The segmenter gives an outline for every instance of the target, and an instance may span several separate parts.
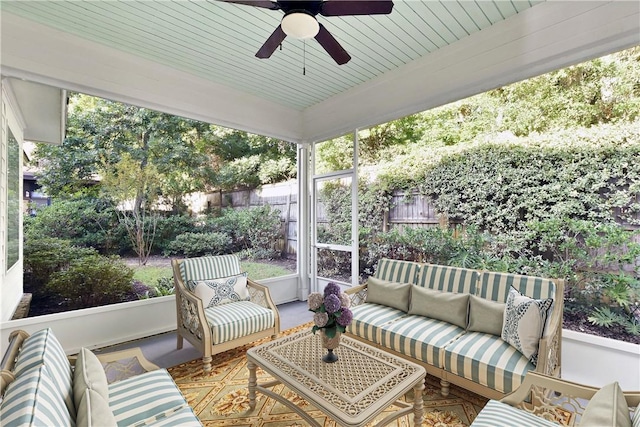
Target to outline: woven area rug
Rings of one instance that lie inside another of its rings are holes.
[[[214,357],[214,365],[210,374],[204,376],[201,359],[195,360],[167,369],[204,426],[298,427],[308,425],[297,414],[278,402],[258,392],[255,411],[249,411],[247,384],[248,376],[245,353],[249,347],[268,341],[268,339],[228,351]],[[437,379],[428,376],[427,386],[424,391],[425,417],[422,426],[445,427],[455,427],[468,426],[486,403],[487,399],[452,385],[450,397],[444,398],[439,394],[440,387]],[[335,422],[286,387],[279,385],[272,389],[310,414],[322,427],[338,427]],[[393,422],[391,426],[413,426],[413,415],[407,415]],[[281,332],[282,336],[310,328],[309,324]],[[270,380],[270,375],[258,368],[258,383]],[[398,408],[392,406],[387,410],[379,415],[372,425]],[[412,401],[411,392],[404,397],[408,401]]]

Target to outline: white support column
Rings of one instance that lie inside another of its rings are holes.
[[[353,163],[352,186],[352,257],[352,286],[359,286],[359,232],[358,183],[359,144],[358,129],[355,129],[353,133]]]
[[[299,300],[305,301],[309,295],[310,289],[311,242],[310,229],[310,188],[309,184],[310,172],[310,145],[305,143],[298,144],[297,166],[298,188],[298,213],[297,232],[298,236],[297,243],[297,257],[299,280],[297,295]]]

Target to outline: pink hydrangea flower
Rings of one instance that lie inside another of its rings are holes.
[[[349,308],[351,303],[351,299],[349,297],[346,293],[341,293],[340,292],[339,297],[341,303],[341,307],[345,308]]]
[[[319,327],[320,328],[325,327],[328,321],[328,314],[326,313],[320,312],[316,312],[313,317],[315,325]]]
[[[309,309],[314,311],[320,308],[324,301],[324,298],[322,294],[318,293],[311,293],[308,297],[308,305]]]

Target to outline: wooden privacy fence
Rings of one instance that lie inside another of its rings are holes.
[[[240,190],[228,192],[219,192],[208,195],[209,208],[230,208],[239,209],[269,205],[280,212],[282,238],[278,243],[278,249],[282,251],[282,255],[292,255],[296,253],[297,241],[298,204],[297,183],[294,181],[266,186],[256,190]],[[452,227],[458,230],[459,223],[453,220],[449,220],[446,216],[438,213],[429,198],[416,192],[395,191],[392,195],[390,208],[383,218],[383,230],[429,227]],[[324,207],[320,206],[317,210],[319,223],[328,222]],[[626,230],[638,230],[640,226],[624,222],[619,224]],[[634,240],[640,244],[640,235],[635,235]]]

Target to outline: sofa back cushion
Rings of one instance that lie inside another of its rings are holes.
[[[552,280],[538,277],[513,274],[507,273],[487,272],[483,272],[476,295],[489,300],[505,303],[509,294],[509,290],[512,285],[517,290],[522,294],[537,299],[555,298],[556,285]]]
[[[409,261],[395,260],[383,258],[379,260],[374,276],[375,278],[390,282],[405,283],[415,283],[420,266],[420,264]]]
[[[61,345],[50,328],[38,331],[24,341],[20,352],[17,358],[14,370],[16,377],[27,371],[42,364],[47,366],[49,373],[65,403],[69,413],[74,420],[75,418],[75,406],[73,401],[72,380],[72,373],[71,366]]]
[[[466,328],[467,324],[468,302],[469,294],[446,292],[437,291],[417,286],[411,286],[411,293],[409,315],[419,315],[447,322],[458,326],[462,328]]]
[[[405,312],[409,311],[410,290],[413,285],[409,283],[392,282],[378,279],[374,277],[369,277],[367,284],[367,295],[366,302],[392,307]]]
[[[0,407],[0,416],[2,427],[27,426],[72,426],[74,423],[61,394],[47,366],[41,364],[37,366],[22,372],[7,388]]]
[[[208,256],[184,259],[179,263],[180,272],[184,283],[186,287],[193,291],[196,281],[215,279],[225,277],[241,274],[241,270],[239,258],[235,255],[220,255],[218,256]]]
[[[478,273],[474,270],[462,268],[437,265],[427,264],[423,264],[420,269],[417,280],[417,285],[426,288],[438,291],[460,293],[475,294],[478,277]]]

